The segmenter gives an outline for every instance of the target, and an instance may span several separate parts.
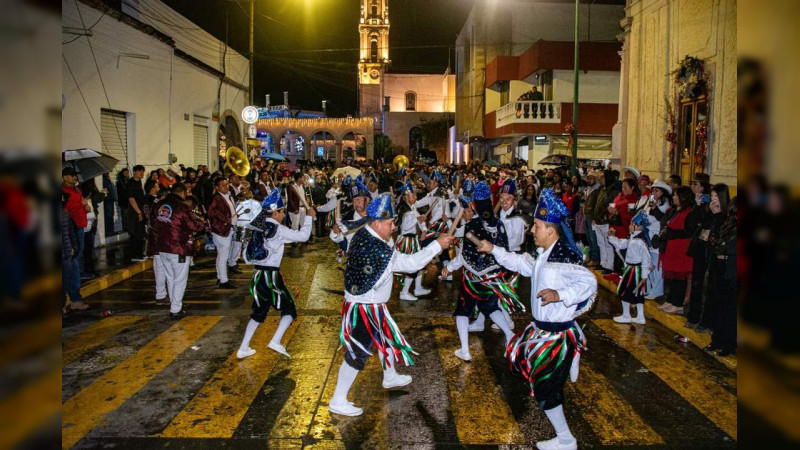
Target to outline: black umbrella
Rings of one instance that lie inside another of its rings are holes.
[[[102,174],[111,172],[117,164],[119,160],[111,156],[91,149],[85,148],[83,149],[67,150],[62,152],[62,168],[70,167],[74,168],[77,173],[78,180],[82,182]]]

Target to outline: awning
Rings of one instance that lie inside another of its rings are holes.
[[[494,148],[493,153],[495,155],[502,155],[508,152],[510,147],[509,144],[501,144]]]
[[[611,136],[578,136],[578,159],[608,159],[612,157],[612,141]],[[571,151],[568,147],[569,137],[564,135],[551,135],[551,154],[560,154],[571,155]]]

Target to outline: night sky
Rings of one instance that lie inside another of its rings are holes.
[[[289,90],[290,105],[294,108],[321,110],[321,99],[328,99],[328,114],[334,118],[356,113],[356,69],[359,41],[358,36],[359,0],[256,0],[255,29],[255,105],[264,105],[266,94],[271,94],[271,104],[283,104],[283,91]],[[391,72],[420,73],[443,73],[448,63],[448,55],[453,61],[455,40],[473,5],[473,0],[389,0]],[[249,25],[249,2],[245,0],[210,0],[199,2],[195,0],[164,0],[168,5],[222,41],[226,40],[226,14],[228,18],[228,44],[238,52],[247,56]]]

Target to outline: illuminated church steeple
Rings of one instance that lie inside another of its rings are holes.
[[[388,0],[361,0],[361,9],[360,20],[358,28],[360,37],[360,55],[358,65],[359,95],[359,112],[361,117],[371,116],[380,119],[383,96],[383,76],[390,62],[389,57],[389,27]]]

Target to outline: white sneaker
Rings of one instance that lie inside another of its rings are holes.
[[[646,320],[644,318],[640,319],[638,317],[634,317],[630,319],[631,323],[632,323],[644,325],[646,322]]]
[[[626,324],[631,323],[632,319],[630,317],[620,316],[616,316],[612,318],[614,322],[622,324]]]
[[[408,292],[401,292],[399,296],[400,300],[411,301],[416,301],[419,299],[418,298]]]
[[[270,342],[268,345],[268,347],[276,352],[285,356],[291,359],[291,355],[288,353],[283,345],[277,344]]]
[[[570,370],[570,379],[573,384],[577,381],[579,372],[579,364],[581,352],[577,352],[572,362]]]
[[[446,281],[453,281],[452,274],[448,274],[448,276],[446,277],[442,277],[440,274],[438,277],[439,280]]]
[[[256,350],[249,347],[246,351],[238,350],[236,355],[238,359],[243,359],[248,357],[251,356],[256,353]]]
[[[348,402],[337,402],[331,401],[329,404],[329,411],[334,414],[348,416],[352,417],[359,416],[363,413],[363,409],[356,407],[352,403]]]
[[[388,379],[384,378],[382,385],[384,388],[388,389],[405,386],[412,382],[412,377],[409,375],[395,374],[392,378]]]
[[[541,450],[577,450],[577,440],[573,440],[572,442],[564,444],[560,442],[558,437],[545,441],[540,441],[536,443],[537,448]]]
[[[484,324],[476,321],[473,322],[468,325],[468,332],[480,332],[484,331]]]
[[[414,294],[416,296],[423,296],[427,295],[431,293],[431,290],[423,288],[421,289],[416,289],[415,287]]]
[[[468,352],[462,352],[462,349],[458,348],[454,353],[458,358],[463,360],[466,361],[471,361],[472,358],[470,353]]]

